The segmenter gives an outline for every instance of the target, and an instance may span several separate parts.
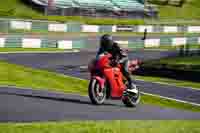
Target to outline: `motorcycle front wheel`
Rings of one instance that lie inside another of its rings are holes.
[[[136,87],[137,91],[137,93],[132,94],[134,93],[129,93],[125,91],[122,98],[122,102],[126,105],[124,106],[131,107],[135,107],[139,104],[141,96],[140,91],[138,87]]]
[[[91,79],[90,82],[88,90],[89,97],[92,103],[98,105],[103,104],[106,98],[106,88],[103,88],[103,90],[100,86],[99,82],[95,79]]]

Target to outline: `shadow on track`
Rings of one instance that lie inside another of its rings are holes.
[[[0,92],[0,95],[10,95],[21,96],[31,98],[43,99],[57,101],[64,102],[68,102],[78,104],[93,105],[91,102],[90,102],[89,98],[82,96],[76,96],[74,97],[78,97],[81,99],[76,98],[72,98],[73,96],[72,94],[69,99],[68,96],[64,94],[63,93],[61,97],[59,96],[55,97],[57,96],[47,96],[30,94],[21,94],[17,93],[3,92],[4,93]],[[119,106],[119,105],[108,103],[104,103],[103,106]],[[65,95],[64,97],[62,96]],[[98,105],[94,105],[95,106],[96,106]]]

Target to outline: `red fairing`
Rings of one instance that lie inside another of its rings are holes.
[[[104,88],[106,80],[108,81],[111,91],[111,97],[114,98],[121,98],[124,90],[125,90],[125,86],[123,82],[123,76],[120,69],[121,69],[121,66],[119,65],[115,67],[110,66],[110,58],[113,56],[110,54],[103,54],[96,63],[96,65],[90,65],[90,70],[92,70],[92,67],[96,67],[94,68],[97,69],[103,74],[103,77],[101,77],[97,75],[96,74],[91,72],[93,78],[97,79],[100,84],[101,88]]]
[[[120,69],[120,65],[115,67],[110,66],[110,59],[108,59],[112,57],[112,55],[110,54],[105,54],[107,55],[103,55],[98,61],[97,65],[98,67],[101,71],[105,77],[108,81],[111,88],[111,96],[114,98],[118,98],[122,96],[124,89],[125,91],[125,86],[123,82],[123,76]]]
[[[125,89],[125,85],[123,83],[123,76],[119,68],[117,67],[113,68],[110,68],[104,69],[103,74],[104,72],[104,75],[109,82],[110,86],[112,90],[111,89],[111,94],[112,98],[118,98],[122,96],[123,92]]]
[[[106,68],[110,68],[111,67],[110,64],[110,59],[108,59],[112,57],[112,55],[111,54],[108,54],[100,56],[100,58],[97,63],[97,68],[100,70],[102,70]]]
[[[98,76],[94,76],[93,78],[95,78],[99,83],[100,84],[100,88],[103,89],[105,86],[105,79]]]

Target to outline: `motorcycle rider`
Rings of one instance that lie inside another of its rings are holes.
[[[132,92],[134,92],[135,87],[133,83],[132,82],[131,76],[128,69],[128,62],[129,64],[128,56],[125,51],[124,53],[123,51],[117,43],[113,41],[113,40],[112,36],[108,34],[104,34],[100,39],[100,47],[98,51],[96,56],[96,60],[98,60],[100,56],[101,56],[107,53],[110,53],[114,59],[119,58],[119,62],[122,66],[122,72],[126,79],[127,79],[128,83],[128,87],[127,91]]]

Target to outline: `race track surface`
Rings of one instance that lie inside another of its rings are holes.
[[[128,108],[123,105],[120,100],[112,101],[106,101],[104,105],[100,106],[92,105],[88,97],[66,94],[55,93],[46,91],[40,91],[25,89],[21,89],[5,87],[0,87],[0,122],[22,122],[45,121],[49,121],[72,120],[124,120],[151,119],[155,120],[164,119],[183,119],[181,120],[188,119],[200,119],[200,113],[196,113],[187,111],[165,108],[163,108],[156,106],[140,104],[135,108]]]
[[[140,104],[135,108],[126,108],[119,100],[115,101],[106,101],[106,104],[101,106],[95,106],[91,104],[88,97],[66,94],[60,94],[52,92],[44,91],[37,91],[26,89],[19,89],[8,87],[0,87],[0,121],[3,122],[11,121],[18,122],[41,121],[58,120],[99,120],[122,119],[200,119],[200,113],[196,113],[188,111],[166,108],[162,108],[157,106]],[[84,68],[90,60],[91,58],[95,56],[94,52],[82,52],[78,53],[73,53],[29,54],[0,54],[0,60],[5,60],[12,63],[23,65],[35,68],[45,69],[82,78],[89,79],[88,74]],[[169,97],[191,102],[200,103],[200,91],[187,88],[183,88],[152,83],[140,81],[137,81],[137,83],[141,88],[142,91],[150,93]],[[159,58],[169,56],[173,56],[177,54],[176,52],[167,52],[145,51],[138,51],[133,53],[129,53],[130,58],[151,59]]]
[[[90,60],[94,57],[95,57],[95,53],[93,52],[81,52],[77,53],[52,53],[30,54],[0,54],[0,59],[6,60],[12,63],[23,65],[35,68],[44,69],[45,69],[72,76],[85,79],[89,79],[89,74],[86,68],[85,68]],[[200,91],[188,88],[178,87],[167,85],[163,85],[149,82],[139,81],[135,81],[138,86],[140,87],[143,92],[159,95],[176,99],[200,104]],[[173,51],[172,52],[166,51],[133,51],[135,52],[130,52],[129,55],[130,59],[133,59],[138,58],[143,60],[147,60],[156,59],[169,56],[173,56],[177,54],[177,52]]]

